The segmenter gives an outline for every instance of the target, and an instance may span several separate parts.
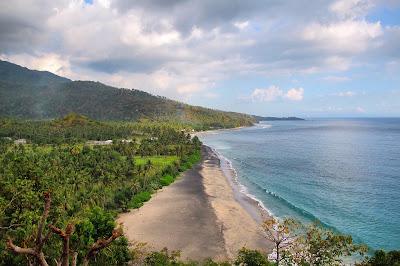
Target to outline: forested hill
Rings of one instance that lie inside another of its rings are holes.
[[[35,86],[42,86],[58,84],[63,83],[71,81],[66,78],[58,76],[52,73],[47,71],[43,71],[31,70],[27,68],[5,61],[0,61],[0,81],[5,83],[25,85]]]
[[[306,120],[301,118],[295,117],[269,117],[257,116],[253,116],[258,122],[265,121],[301,121]]]
[[[24,118],[29,119],[48,119],[61,117],[72,112],[83,114],[93,119],[104,120],[110,120],[131,121],[140,119],[163,120],[168,120],[187,123],[199,128],[220,128],[250,125],[256,121],[252,116],[238,113],[221,111],[189,105],[150,94],[139,90],[121,89],[90,81],[72,81],[45,71],[35,71],[4,61],[0,61],[0,116]]]

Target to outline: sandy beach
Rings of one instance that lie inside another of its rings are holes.
[[[118,222],[123,223],[125,235],[131,243],[146,242],[153,250],[159,250],[166,247],[170,250],[181,250],[181,259],[191,259],[200,260],[208,258],[222,260],[234,258],[241,247],[270,251],[272,246],[264,239],[261,227],[254,216],[260,210],[256,203],[251,200],[242,201],[233,188],[220,166],[221,162],[217,155],[208,146],[202,146],[203,160],[192,169],[185,172],[177,181],[154,194],[151,200],[138,209],[120,215]]]

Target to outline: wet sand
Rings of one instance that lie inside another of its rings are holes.
[[[221,162],[217,155],[208,146],[202,146],[202,161],[192,169],[185,172],[177,181],[154,194],[151,200],[138,209],[120,215],[117,221],[123,223],[125,235],[131,243],[140,242],[146,242],[153,250],[159,250],[166,247],[170,250],[181,250],[181,258],[199,260],[210,258],[218,260],[232,259],[236,256],[237,250],[244,246],[250,248],[262,250],[266,252],[271,250],[271,245],[264,239],[261,227],[252,214],[257,213],[259,209],[256,203],[249,200],[245,209],[220,166]],[[249,208],[254,208],[252,212]]]

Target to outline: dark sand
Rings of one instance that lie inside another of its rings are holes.
[[[159,250],[166,247],[170,250],[181,250],[183,259],[192,259],[199,260],[207,258],[213,258],[218,260],[231,259],[236,255],[237,250],[243,246],[265,250],[270,250],[270,246],[262,236],[262,231],[259,225],[237,200],[232,187],[220,167],[220,161],[210,148],[203,146],[202,150],[203,160],[192,169],[185,172],[179,180],[157,192],[148,203],[139,209],[120,215],[118,222],[122,222],[124,226],[124,233],[131,243],[140,242],[146,242],[153,250]]]

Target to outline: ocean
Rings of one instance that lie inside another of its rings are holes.
[[[317,221],[326,227],[341,233],[350,234],[356,242],[366,244],[372,249],[382,249],[387,250],[400,249],[400,118],[359,118],[357,119],[311,119],[304,121],[274,121],[262,122],[252,127],[233,130],[214,131],[199,136],[203,143],[213,148],[229,161],[237,174],[237,179],[248,194],[260,200],[270,213],[277,217],[293,217],[305,223]]]

